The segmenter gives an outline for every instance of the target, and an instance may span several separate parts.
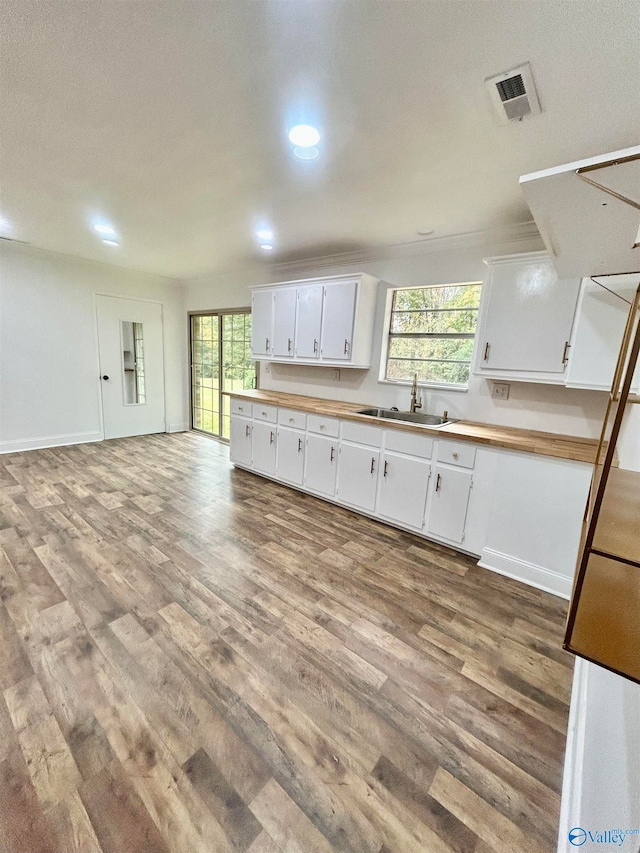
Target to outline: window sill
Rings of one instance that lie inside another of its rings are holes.
[[[438,383],[422,383],[422,382],[417,384],[419,389],[428,389],[446,391],[464,392],[465,394],[469,390],[468,385],[462,385]],[[412,380],[390,380],[382,378],[378,380],[378,384],[382,384],[410,388],[412,387]]]

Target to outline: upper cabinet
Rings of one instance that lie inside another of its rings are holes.
[[[596,277],[603,286],[588,278],[583,279],[571,344],[566,384],[570,387],[601,390],[611,390],[617,358],[631,305],[640,282],[640,274]],[[632,391],[637,393],[640,377],[640,368],[635,372]]]
[[[351,276],[340,276],[282,283],[252,288],[252,354],[254,359],[263,360],[367,368],[371,366],[372,339],[378,280],[364,273]]]
[[[573,321],[580,287],[580,279],[558,280],[549,256],[542,252],[488,259],[488,272],[483,291],[477,336],[475,372],[490,378],[561,384],[565,384],[565,374],[570,352]]]

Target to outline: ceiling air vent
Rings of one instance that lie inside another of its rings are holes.
[[[541,113],[541,109],[534,83],[530,64],[526,63],[518,67],[486,79],[485,83],[501,123],[505,124],[511,121],[520,121],[525,116]]]

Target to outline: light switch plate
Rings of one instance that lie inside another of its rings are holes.
[[[493,399],[504,400],[508,400],[510,391],[510,383],[494,382],[493,381],[492,396]]]

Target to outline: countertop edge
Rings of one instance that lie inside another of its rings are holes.
[[[291,395],[286,392],[272,392],[261,390],[248,391],[223,391],[224,396],[289,408],[307,413],[356,421],[367,425],[413,432],[434,437],[442,436],[449,439],[465,441],[483,445],[590,464],[594,464],[598,441],[594,439],[513,427],[509,427],[462,420],[439,428],[358,414],[357,409],[366,408],[367,404],[345,402],[299,395]],[[494,431],[493,435],[483,434],[483,431]]]

